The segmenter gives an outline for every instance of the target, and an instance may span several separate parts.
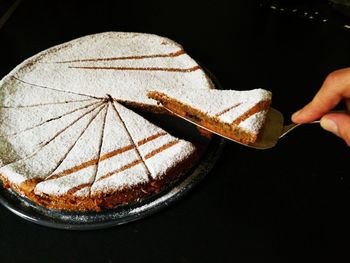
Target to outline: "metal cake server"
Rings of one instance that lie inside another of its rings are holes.
[[[261,132],[260,137],[255,143],[251,144],[244,144],[210,129],[199,124],[194,120],[188,117],[182,116],[173,111],[162,104],[164,108],[173,114],[194,124],[199,127],[200,127],[212,133],[216,134],[229,140],[233,141],[242,145],[257,149],[268,149],[274,147],[280,139],[293,130],[303,124],[299,124],[293,123],[288,125],[284,125],[284,119],[283,114],[274,108],[270,108],[269,113],[268,111],[266,122],[264,127]],[[311,124],[320,123],[320,120],[317,120],[306,124]],[[345,111],[336,111],[339,112],[347,112]]]

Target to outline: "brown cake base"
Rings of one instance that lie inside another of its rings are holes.
[[[219,118],[210,116],[190,106],[175,99],[171,98],[165,94],[160,92],[153,91],[148,93],[148,97],[157,100],[161,104],[176,114],[182,116],[203,127],[207,128],[212,131],[216,132],[234,140],[240,142],[244,144],[248,144],[253,143],[257,141],[259,132],[257,134],[249,132],[239,127],[238,124],[252,115],[256,113],[264,110],[269,108],[271,101],[262,101],[258,103],[239,118],[230,124],[225,123],[219,120]]]
[[[144,198],[158,193],[164,189],[170,184],[175,181],[188,172],[198,162],[200,155],[198,151],[197,151],[176,166],[172,167],[163,178],[156,180],[151,180],[150,183],[137,185],[130,188],[126,188],[107,193],[98,193],[93,196],[87,197],[77,197],[72,194],[68,193],[62,196],[42,195],[38,195],[34,193],[35,186],[42,180],[28,180],[19,185],[14,184],[8,181],[5,175],[0,174],[0,180],[2,180],[4,188],[11,188],[18,193],[28,198],[34,202],[47,208],[60,210],[81,211],[100,211],[107,208],[114,208],[122,204],[127,204],[131,202],[135,202],[140,201]]]

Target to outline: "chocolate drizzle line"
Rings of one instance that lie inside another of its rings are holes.
[[[180,140],[176,139],[172,141],[171,141],[156,149],[152,151],[146,155],[145,154],[145,159],[148,159],[161,152],[165,150],[178,143],[179,141]]]
[[[97,181],[97,182],[107,178],[115,174],[131,168],[136,165],[142,162],[142,160],[138,159],[130,163],[125,165],[122,167],[108,173],[100,177]],[[152,151],[145,156],[145,160],[146,160],[169,148],[180,142],[178,141],[180,140],[176,139],[172,141],[163,145],[160,147]],[[153,178],[149,179],[152,180],[153,180]]]
[[[87,161],[77,166],[75,166],[60,173],[55,174],[51,176],[50,175],[50,179],[54,179],[62,177],[78,171],[103,161],[125,152],[131,150],[135,148],[135,146],[131,144],[121,148],[114,150],[103,155],[98,159],[98,158]],[[137,145],[140,146],[157,138],[166,135],[165,131],[154,135],[148,137],[138,142]]]
[[[102,144],[101,145],[99,154],[99,158],[94,159],[83,163],[79,165],[66,170],[60,173],[52,175],[46,179],[49,180],[55,179],[76,172],[85,168],[92,165],[95,165],[102,161],[135,148],[141,157],[140,151],[139,153],[137,146],[140,146],[167,134],[166,132],[161,132],[156,134],[155,134],[141,140],[136,143],[132,140],[133,144],[115,150],[105,154],[101,156],[101,152]],[[138,164],[143,163],[145,164],[145,160],[150,158],[167,149],[179,143],[178,139],[169,142],[161,146],[147,154],[144,158],[137,159],[125,165],[102,176],[96,180],[94,180],[94,183],[100,181],[109,177],[115,174],[126,170]],[[83,184],[73,188],[66,193],[72,194],[81,189],[85,187],[90,187],[93,183],[91,184]],[[116,111],[116,107],[112,104],[115,111]],[[154,180],[151,177],[150,180]],[[97,169],[96,172],[97,175]],[[105,124],[105,119],[104,124]]]
[[[126,170],[129,169],[134,166],[143,162],[143,160],[141,159],[137,159],[133,161],[132,162],[125,165],[113,171],[109,172],[106,174],[100,177],[96,182],[100,181],[109,177],[115,174]]]
[[[115,150],[105,155],[108,155],[108,158],[104,155],[99,158],[94,159],[84,162],[81,164],[68,169],[54,175],[50,176],[50,179],[55,179],[71,174],[88,167],[94,165],[98,164],[97,163],[110,158],[114,156],[122,153],[126,151],[130,150],[134,148],[132,145],[131,145]]]
[[[76,144],[86,131],[88,128],[96,118],[101,112],[102,110],[106,108],[105,104],[103,107],[101,107],[89,122],[79,135],[75,142],[69,147],[68,151],[64,154],[63,158],[59,161],[55,168],[51,171],[45,179],[46,180],[50,178],[51,176],[64,161],[67,157]]]
[[[78,108],[77,108],[71,111],[65,113],[59,116],[51,118],[40,123],[31,127],[25,129],[18,132],[17,132],[10,134],[6,134],[6,136],[14,136],[18,135],[22,133],[30,130],[41,126],[49,122],[56,120],[74,113],[75,112],[89,108],[92,106],[96,105],[96,108],[104,103],[95,102]],[[1,134],[0,136],[2,136]]]
[[[137,141],[137,145],[140,146],[148,142],[158,138],[159,137],[163,136],[167,134],[166,132],[161,132],[157,133],[144,139],[139,141],[138,143]]]
[[[247,119],[253,115],[258,113],[264,110],[267,107],[263,107],[269,102],[267,101],[260,101],[244,113],[234,120],[231,124],[235,125],[239,125],[239,124]]]
[[[65,93],[77,95],[91,98],[96,99],[104,99],[104,98],[93,96],[86,94],[78,93],[70,91],[57,89],[49,87],[36,84],[25,81],[18,78],[14,76],[12,76],[12,78],[20,82],[28,85],[32,87],[47,89],[59,92],[63,92]]]
[[[128,70],[133,71],[155,71],[174,72],[178,72],[187,73],[195,71],[200,69],[200,65],[199,67],[198,65],[191,68],[184,68],[186,69],[178,68],[170,68],[150,67],[144,67],[146,68],[140,67],[115,67],[99,66],[101,67],[95,66],[70,66],[67,68],[80,69],[99,70],[117,70],[124,71]]]
[[[157,54],[147,55],[131,56],[117,57],[97,58],[78,59],[74,60],[57,62],[55,63],[66,63],[85,62],[92,62],[105,61],[124,60],[135,60],[153,58],[157,58],[176,57],[185,54],[185,51],[181,49],[182,50],[180,50],[176,52],[165,54]]]
[[[236,104],[227,108],[216,114],[214,115],[217,117],[218,117],[237,107],[241,105],[243,103],[240,103]]]
[[[89,187],[92,185],[88,183],[84,183],[86,184],[82,184],[72,188],[69,190],[68,190],[66,194],[68,195],[72,195],[78,191],[84,188]]]

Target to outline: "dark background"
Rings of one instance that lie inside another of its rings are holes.
[[[133,223],[102,230],[76,232],[50,229],[27,222],[0,205],[0,262],[250,262],[283,262],[331,260],[335,262],[349,258],[346,252],[349,246],[349,219],[350,200],[349,149],[342,140],[324,131],[318,125],[300,127],[278,143],[275,148],[263,151],[251,149],[229,142],[211,173],[184,198],[162,211]],[[208,68],[218,79],[224,88],[240,90],[258,88],[264,88],[273,92],[273,106],[283,112],[288,123],[291,114],[310,100],[317,91],[325,77],[333,70],[350,66],[350,30],[343,26],[350,23],[349,19],[336,12],[327,1],[188,1],[184,2],[152,1],[78,1],[23,1],[0,31],[0,79],[24,59],[44,49],[84,35],[106,31],[130,31],[152,33],[168,37],[182,44],[189,54]],[[0,10],[3,14],[12,1],[3,0]]]

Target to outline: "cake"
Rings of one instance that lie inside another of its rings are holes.
[[[82,37],[48,49],[37,54],[21,63],[0,81],[0,178],[5,186],[39,204],[49,208],[66,210],[95,211],[141,200],[145,197],[158,192],[187,172],[199,160],[196,146],[192,143],[176,137],[147,120],[135,112],[134,107],[158,113],[165,110],[146,95],[150,89],[198,90],[205,91],[215,87],[198,64],[186,54],[182,47],[170,39],[150,34],[118,32],[107,32]]]
[[[197,91],[193,90],[176,90],[170,89],[161,91],[155,90],[148,93],[149,98],[153,98],[161,104],[175,113],[189,119],[201,126],[244,144],[251,144],[256,142],[263,127],[265,122],[267,113],[271,102],[271,92],[263,89],[256,89],[244,91],[228,90],[220,90],[210,89]]]

